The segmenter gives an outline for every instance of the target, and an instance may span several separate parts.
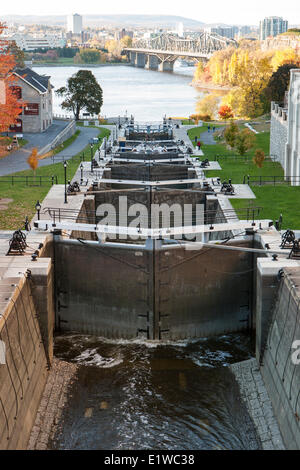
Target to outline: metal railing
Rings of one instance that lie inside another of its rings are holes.
[[[243,179],[243,184],[253,185],[257,185],[261,186],[266,185],[273,185],[275,186],[279,184],[282,185],[290,185],[293,183],[300,183],[300,176],[283,176],[285,175],[279,176],[256,176],[246,175]]]
[[[9,183],[12,185],[23,183],[27,186],[41,186],[47,183],[51,183],[51,185],[58,184],[58,179],[57,175],[45,176],[47,175],[39,176],[41,175],[31,176],[21,176],[10,175],[6,176],[0,176],[0,183]]]
[[[70,156],[58,155],[54,155],[48,158],[51,158],[53,164],[56,163],[63,163],[66,161],[71,160],[76,162],[78,161],[79,163],[83,161],[89,161],[91,157],[87,155],[86,156],[84,152],[78,156]]]
[[[241,220],[252,221],[259,220],[259,217],[262,210],[262,207],[253,206],[239,209],[224,209],[219,212],[215,210],[204,211],[203,215],[205,225],[230,222]],[[96,217],[96,211],[85,211],[82,215],[80,210],[77,210],[61,208],[48,207],[43,210],[43,214],[48,214],[55,225],[56,222],[71,221],[79,223],[94,224]],[[149,215],[145,216],[143,222],[147,223],[146,225],[150,224],[154,226],[159,218],[151,216],[150,212]],[[191,214],[196,216],[196,211],[191,210]],[[184,207],[182,213],[184,214]]]
[[[231,160],[239,160],[245,162],[250,162],[253,160],[254,156],[255,155],[244,155],[246,156],[237,155],[215,154],[214,156],[214,160],[217,161],[218,161],[223,158],[227,160],[233,159]],[[274,157],[272,156],[266,156],[264,162],[271,162],[276,163],[276,161]]]

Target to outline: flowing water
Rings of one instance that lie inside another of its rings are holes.
[[[128,115],[134,115],[137,121],[160,121],[165,114],[169,117],[187,117],[196,112],[196,104],[203,96],[203,92],[191,86],[194,68],[175,66],[175,73],[164,73],[156,71],[151,71],[130,66],[122,65],[106,66],[95,67],[76,66],[60,67],[37,67],[33,69],[38,73],[51,76],[51,82],[55,89],[66,85],[67,79],[81,69],[91,70],[103,89],[103,104],[100,115],[108,117],[115,116],[124,116],[127,110]],[[60,108],[61,99],[53,92],[54,102],[54,114],[68,114]]]
[[[185,342],[164,343],[133,341],[110,341],[95,337],[75,334],[66,334],[56,338],[55,355],[60,358],[78,364],[77,378],[71,387],[68,406],[64,411],[59,430],[50,445],[51,449],[149,450],[260,449],[260,444],[256,436],[253,424],[239,396],[238,384],[227,365],[251,358],[251,341],[248,335],[242,334],[228,335],[216,338]]]

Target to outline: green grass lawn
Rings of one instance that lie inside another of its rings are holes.
[[[52,60],[52,62],[48,57],[48,59],[46,58],[42,60],[34,60],[34,65],[44,65],[48,64],[53,65],[76,65],[74,62],[74,58],[61,57],[56,60]]]
[[[193,120],[187,119],[186,120],[182,120],[182,125],[195,125],[195,122]]]
[[[38,176],[48,176],[57,175],[59,184],[64,184],[64,168],[61,162],[44,167],[41,167],[36,170],[37,179],[36,186],[33,181],[32,186],[26,186],[25,182],[16,184],[12,187],[11,183],[5,182],[1,183],[1,176],[0,179],[0,199],[6,198],[14,200],[8,204],[7,210],[0,210],[0,230],[14,230],[24,227],[25,216],[28,216],[29,220],[33,217],[37,200],[42,201],[47,194],[51,186],[50,182],[42,186],[38,186]],[[90,144],[88,143],[84,150],[68,161],[67,172],[67,180],[72,179],[79,165],[79,157],[85,154],[85,159],[89,161],[91,157]],[[21,176],[31,176],[35,173],[30,169],[14,174]],[[102,139],[110,134],[110,131],[106,129],[99,129],[99,137]],[[101,141],[93,146],[93,154],[101,143]]]
[[[76,140],[80,133],[80,130],[77,130],[73,135],[61,144],[58,146],[53,150],[54,155],[64,150],[68,147]]]
[[[269,161],[265,161],[261,169],[256,166],[252,160],[255,153],[256,149],[261,148],[268,156],[270,151],[270,132],[264,132],[260,134],[256,134],[256,140],[254,146],[243,159],[233,159],[237,152],[233,150],[229,150],[224,143],[216,141],[215,146],[203,145],[202,148],[204,155],[201,160],[205,159],[214,160],[216,155],[222,155],[218,160],[223,171],[205,171],[206,177],[220,177],[222,181],[227,181],[231,178],[233,183],[238,184],[243,183],[244,176],[283,176],[284,172],[280,164],[276,162]],[[300,197],[300,187],[293,187],[283,184],[274,186],[270,185],[260,186],[256,186],[252,185],[251,187],[257,199],[255,200],[239,200],[231,199],[232,206],[237,209],[248,207],[252,205],[262,207],[260,218],[274,220],[278,220],[281,213],[283,216],[283,229],[300,229],[300,211],[299,207]],[[188,131],[190,138],[195,146],[194,139],[195,135],[199,136],[201,141],[201,134],[206,130],[206,126]]]
[[[231,199],[231,203],[234,208],[237,209],[248,207],[253,204],[255,206],[263,208],[259,218],[263,219],[278,220],[281,214],[283,215],[283,222],[282,229],[291,229],[293,230],[300,229],[300,212],[299,208],[300,196],[300,187],[295,187],[276,185],[278,186],[273,186],[251,187],[256,196],[256,200],[239,200]]]

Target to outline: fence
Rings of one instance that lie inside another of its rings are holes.
[[[66,140],[73,135],[76,131],[76,123],[73,119],[52,141],[40,150],[39,151],[39,155],[42,155],[50,151]]]
[[[9,183],[13,185],[26,182],[25,183],[26,186],[42,186],[50,182],[53,187],[54,184],[58,184],[58,179],[57,175],[45,176],[38,176],[40,175],[32,176],[16,176],[13,175],[9,176],[0,176],[0,183]]]
[[[300,183],[300,177],[298,176],[252,176],[248,175],[243,177],[243,184],[253,185],[257,185],[261,186],[266,185],[273,185],[275,186],[279,184],[284,186],[284,184],[289,185],[293,183]]]
[[[248,155],[244,156],[238,155],[227,155],[221,154],[223,155],[216,154],[218,155],[214,155],[214,159],[215,161],[219,161],[221,159],[231,160],[238,161],[238,160],[249,163],[250,161],[251,163],[255,155]],[[276,162],[276,158],[274,156],[270,155],[271,156],[266,156],[264,162],[271,162],[275,163]]]
[[[51,156],[52,164],[57,163],[64,163],[64,162],[72,159],[72,161],[77,162],[88,161],[89,159],[89,158],[86,154],[85,156],[84,152],[78,156],[73,156],[55,155]]]
[[[250,206],[239,209],[226,209],[222,210],[222,215],[218,215],[215,210],[204,210],[204,219],[208,221],[213,219],[214,223],[224,223],[224,217],[227,222],[236,221],[237,219],[251,221],[259,220],[260,215],[263,208],[259,206]],[[86,211],[82,216],[80,210],[76,209],[69,209],[50,207],[46,207],[43,211],[44,214],[48,214],[54,223],[69,220],[79,223],[87,223],[95,217],[95,211]],[[155,226],[155,216],[150,214],[150,218],[146,215],[145,219]],[[206,222],[206,226],[210,224],[210,222]],[[92,195],[93,193],[87,193]]]

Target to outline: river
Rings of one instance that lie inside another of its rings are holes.
[[[245,334],[233,334],[210,339],[160,344],[154,342],[130,341],[111,341],[91,336],[75,334],[56,336],[55,354],[58,358],[78,364],[77,376],[69,392],[68,405],[65,409],[56,435],[49,445],[49,449],[132,450],[248,450],[261,448],[253,424],[239,396],[238,386],[228,365],[251,357],[252,346],[250,337]]]
[[[79,70],[84,68],[92,71],[103,90],[103,104],[100,115],[108,117],[115,116],[124,116],[126,112],[135,116],[136,121],[160,121],[165,114],[169,117],[188,117],[195,112],[197,103],[204,94],[190,85],[193,75],[194,67],[181,67],[176,64],[174,73],[165,73],[147,70],[124,65],[89,67],[80,66],[40,67],[32,68],[38,73],[51,76],[51,82],[55,89],[66,85],[67,79]],[[60,108],[61,99],[54,94],[54,114],[67,113]]]

